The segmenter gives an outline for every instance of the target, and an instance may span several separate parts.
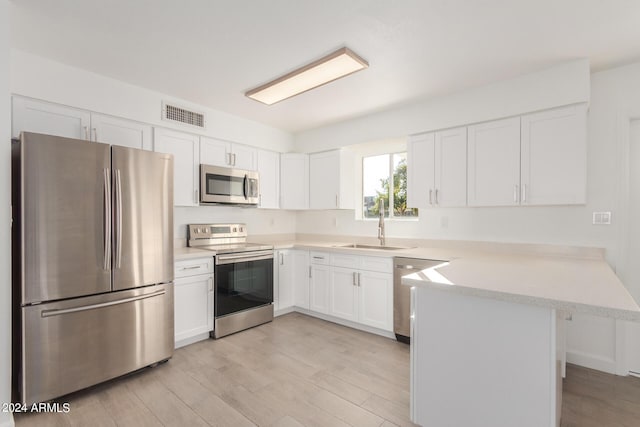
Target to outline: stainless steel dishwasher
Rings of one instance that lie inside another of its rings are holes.
[[[398,341],[410,344],[410,287],[402,285],[401,280],[403,276],[413,273],[418,273],[423,270],[446,262],[441,260],[420,259],[416,258],[394,257],[394,332]],[[424,280],[429,280],[424,275]]]

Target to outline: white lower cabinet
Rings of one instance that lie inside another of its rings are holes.
[[[288,309],[294,306],[295,301],[294,294],[294,254],[294,250],[285,249],[275,251],[274,256],[274,310],[278,311]]]
[[[311,268],[309,292],[309,309],[316,312],[325,314],[329,314],[329,293],[331,282],[331,267],[326,265],[319,265],[311,263]]]
[[[309,252],[304,250],[291,250],[290,254],[292,267],[292,276],[294,300],[294,306],[302,308],[309,309],[310,303],[309,289],[310,287],[310,275]]]
[[[213,271],[213,257],[177,261],[175,266],[174,297],[174,321],[175,343],[176,348],[184,346],[208,337],[209,332],[213,330],[213,319],[214,295],[213,282],[214,278]]]
[[[363,324],[380,329],[388,331],[393,331],[393,278],[392,273],[385,273],[366,271],[362,271],[358,273],[359,311],[359,316],[358,321]]]
[[[329,314],[337,317],[356,322],[358,321],[358,305],[357,270],[337,267],[332,268],[330,287],[330,295]]]

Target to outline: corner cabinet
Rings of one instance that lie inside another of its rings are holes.
[[[280,198],[280,153],[264,150],[257,150],[257,170],[259,174],[259,208],[270,209],[278,209]]]
[[[280,156],[280,209],[303,210],[309,208],[309,157],[307,154],[293,153],[287,153]]]
[[[163,153],[172,154],[174,157],[174,206],[199,206],[199,138],[197,135],[179,132],[161,128],[154,128],[154,151]]]
[[[179,261],[175,265],[174,298],[174,321],[175,343],[176,348],[184,346],[209,337],[209,332],[213,330],[214,288],[213,257]]]
[[[408,173],[407,180],[408,206],[420,208],[441,206],[442,207],[455,207],[466,206],[467,198],[467,127],[462,127],[410,137],[407,147],[408,157],[407,169]]]
[[[309,154],[309,209],[354,209],[354,186],[355,156],[350,150],[333,150],[333,151]]]

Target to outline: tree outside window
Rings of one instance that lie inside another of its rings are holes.
[[[407,207],[407,175],[406,152],[402,153],[393,153],[367,157],[363,157],[363,218],[377,218],[379,214],[379,201],[383,199],[385,208],[385,217],[392,218],[414,218],[418,216],[418,209]],[[388,208],[393,205],[393,209]]]

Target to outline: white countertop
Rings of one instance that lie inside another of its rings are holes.
[[[476,248],[453,248],[423,247],[392,250],[385,250],[337,247],[351,242],[302,240],[268,241],[264,239],[260,242],[272,244],[276,250],[293,248],[306,250],[327,251],[388,258],[398,256],[449,261],[446,265],[424,272],[430,276],[413,274],[405,277],[402,283],[412,286],[422,286],[470,295],[533,305],[549,307],[573,313],[582,313],[628,320],[640,321],[640,308],[603,258],[595,257],[576,257],[559,255],[511,254],[480,250]],[[175,248],[174,255],[175,261],[214,256],[211,251],[187,247]]]
[[[581,313],[627,320],[640,321],[640,308],[606,262],[601,259],[584,259],[560,257],[496,254],[478,254],[471,256],[458,258],[443,266],[434,268],[430,271],[405,276],[401,282],[406,285],[432,288],[440,290],[525,304],[548,307],[572,313]]]

